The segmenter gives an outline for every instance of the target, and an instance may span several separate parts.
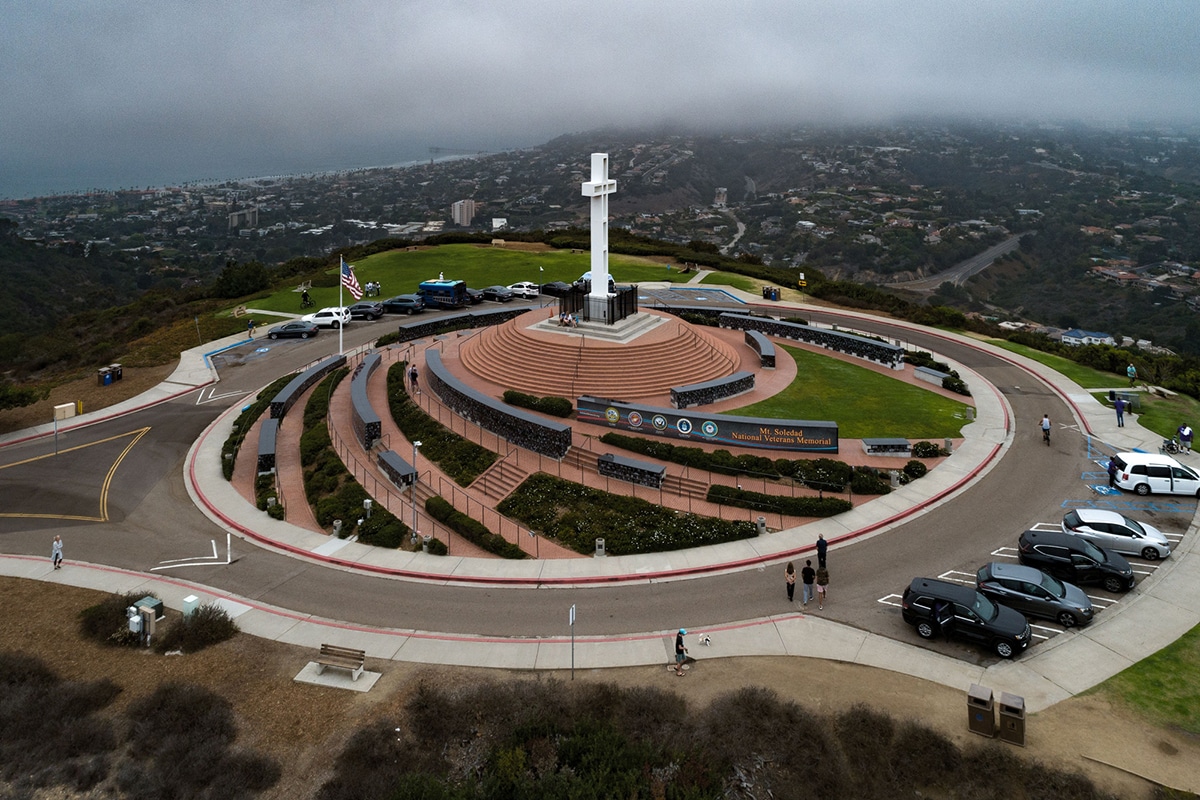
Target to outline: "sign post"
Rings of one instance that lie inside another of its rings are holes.
[[[576,614],[576,607],[574,603],[570,608],[569,615],[569,623],[571,630],[571,680],[574,681],[574,629]]]

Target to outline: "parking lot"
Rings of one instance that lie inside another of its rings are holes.
[[[1155,495],[1145,497],[1108,487],[1107,456],[1093,453],[1081,473],[1078,495],[1062,500],[1061,513],[1083,508],[1112,511],[1138,521],[1148,522],[1161,530],[1170,544],[1172,552],[1176,551],[1197,509],[1197,499],[1188,497]],[[988,552],[981,552],[977,562],[961,564],[933,575],[922,576],[975,587],[977,570],[988,562],[1019,563],[1017,541],[1023,530],[1062,531],[1060,518],[1036,522],[1012,533],[1012,544],[1000,546]],[[1093,625],[1102,624],[1106,612],[1139,592],[1141,584],[1163,566],[1164,561],[1150,561],[1126,554],[1137,583],[1128,593],[1111,593],[1099,586],[1082,587],[1096,613]],[[974,661],[990,656],[987,650],[965,641],[957,639],[947,643],[937,640],[921,643],[946,654]],[[1082,629],[1065,627],[1051,620],[1028,617],[1032,638],[1030,649],[1065,633],[1077,633]],[[878,603],[896,609],[894,617],[898,638],[915,643],[921,641],[911,627],[900,618],[902,593],[896,592],[877,598]],[[904,579],[898,589],[907,584]]]

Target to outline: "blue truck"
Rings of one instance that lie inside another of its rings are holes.
[[[425,281],[420,284],[417,292],[423,299],[427,308],[439,308],[456,309],[465,307],[469,301],[465,280],[453,280],[437,279]]]

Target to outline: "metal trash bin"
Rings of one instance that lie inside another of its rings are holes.
[[[605,542],[605,538],[595,538],[595,557],[606,557]]]
[[[756,531],[757,535],[762,536],[766,534],[766,520],[765,516],[758,516],[756,522]]]
[[[996,732],[995,715],[993,704],[993,694],[992,689],[972,683],[967,693],[968,725],[970,731],[990,738],[994,737]]]
[[[1001,691],[998,702],[999,718],[999,738],[1003,741],[1025,747],[1025,702],[1023,697]]]
[[[102,386],[111,384],[112,379],[110,369],[106,367],[98,369],[98,385]]]
[[[109,368],[113,381],[121,380],[123,376],[123,369],[120,363],[109,364]]]

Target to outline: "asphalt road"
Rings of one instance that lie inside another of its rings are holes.
[[[223,547],[225,535],[194,507],[183,485],[184,460],[190,444],[219,413],[278,376],[328,355],[337,348],[333,337],[324,334],[313,341],[251,342],[225,356],[218,384],[141,412],[59,436],[57,456],[48,439],[12,446],[1,452],[0,485],[6,505],[0,518],[0,541],[7,552],[48,554],[52,535],[62,534],[67,557],[147,572],[167,560],[211,554],[213,538]],[[497,636],[558,636],[566,631],[567,608],[577,604],[581,630],[593,635],[649,631],[679,626],[698,628],[794,611],[784,598],[782,565],[693,579],[572,589],[490,588],[440,585],[360,575],[289,558],[235,539],[236,560],[230,565],[190,568],[179,576],[283,608],[366,625]],[[1043,445],[1035,425],[1044,412],[1060,422],[1072,420],[1067,406],[1044,385],[1010,363],[936,335],[897,330],[882,322],[854,322],[855,327],[902,339],[970,366],[999,389],[1011,406],[1016,435],[1012,446],[984,477],[959,495],[898,528],[830,552],[830,601],[821,615],[894,638],[917,641],[895,606],[879,602],[881,597],[900,593],[914,575],[936,576],[948,570],[973,571],[999,547],[1014,545],[1020,532],[1038,522],[1060,520],[1065,499],[1089,496],[1079,476],[1089,465],[1084,437],[1068,429],[1057,429],[1051,447]],[[373,339],[394,321],[387,318],[376,323],[356,324],[345,332],[347,348]],[[956,645],[932,644],[967,659],[990,659],[983,650]],[[846,322],[834,316],[812,313],[815,321]]]
[[[977,255],[963,261],[944,271],[930,277],[901,282],[889,283],[888,286],[914,291],[933,292],[944,283],[949,282],[960,287],[972,276],[982,271],[992,264],[995,259],[1018,248],[1021,235],[1012,236]]]

